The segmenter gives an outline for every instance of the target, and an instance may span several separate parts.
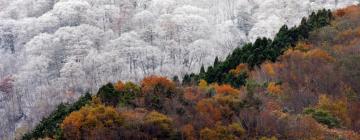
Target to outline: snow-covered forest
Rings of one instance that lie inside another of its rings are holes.
[[[33,126],[59,103],[72,101],[87,91],[93,91],[105,83],[120,80],[127,80],[138,81],[145,76],[155,74],[171,77],[177,75],[181,77],[186,73],[199,71],[202,65],[207,66],[213,63],[216,56],[223,60],[229,52],[247,42],[253,41],[258,37],[272,37],[284,23],[290,26],[297,25],[303,17],[315,10],[323,8],[334,9],[358,3],[358,0],[0,0],[0,119],[0,139],[12,139],[17,132],[24,131]]]

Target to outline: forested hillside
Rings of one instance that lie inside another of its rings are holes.
[[[23,139],[28,140],[33,138],[56,139],[143,139],[210,140],[299,140],[356,140],[360,139],[360,14],[360,6],[351,6],[332,12],[325,10],[321,10],[303,19],[301,24],[297,27],[290,28],[283,26],[273,40],[263,38],[235,50],[223,61],[216,59],[213,65],[206,70],[202,68],[199,74],[188,74],[181,83],[177,76],[170,80],[166,77],[156,76],[147,76],[139,84],[119,81],[103,85],[92,97],[88,94],[73,104],[59,106],[57,110],[47,117],[34,129],[23,135],[18,135]]]
[[[217,56],[219,61],[224,61],[229,53],[249,42],[254,43],[258,37],[266,37],[272,40],[283,24],[290,28],[301,23],[301,18],[309,15],[314,11],[325,8],[333,10],[351,5],[358,4],[358,0],[0,0],[0,118],[4,118],[0,123],[0,139],[13,139],[16,130],[26,131],[23,128],[33,128],[43,117],[48,115],[61,103],[72,103],[87,92],[95,93],[101,86],[109,82],[114,83],[118,80],[140,82],[144,77],[152,75],[160,75],[170,78],[176,76],[182,80],[185,74],[200,71],[201,66],[207,67],[213,64],[214,60]],[[236,67],[232,64],[227,67],[213,67],[214,72],[207,71],[207,75],[220,74]],[[274,58],[281,54],[277,52],[268,56],[253,56],[255,65],[270,57]],[[225,74],[228,78],[214,79],[203,78],[209,82],[232,83],[228,80],[234,79],[229,74]],[[245,45],[249,53],[257,52],[248,45]],[[189,76],[195,83],[201,79]],[[242,78],[235,78],[235,80],[244,82]],[[247,60],[238,60],[242,62],[247,62]],[[224,75],[215,75],[220,78]]]

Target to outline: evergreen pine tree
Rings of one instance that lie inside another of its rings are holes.
[[[203,65],[202,65],[200,70],[199,77],[200,79],[204,79],[206,74],[205,70]]]
[[[173,77],[172,80],[174,83],[179,84],[180,83],[179,78],[177,75]]]
[[[219,60],[218,57],[216,57],[214,63],[214,67],[215,67],[219,64]]]
[[[120,93],[116,92],[116,91],[112,83],[109,83],[100,88],[97,94],[98,98],[99,96],[101,100],[104,104],[109,105],[116,106],[120,99]]]

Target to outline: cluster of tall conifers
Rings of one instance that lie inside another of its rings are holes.
[[[245,84],[245,81],[247,77],[246,73],[235,76],[228,72],[240,64],[245,63],[252,68],[261,64],[266,61],[275,61],[285,51],[289,48],[294,47],[299,40],[306,40],[309,36],[310,32],[319,28],[329,25],[333,18],[332,11],[324,9],[316,12],[312,12],[309,18],[303,18],[300,25],[289,29],[287,25],[283,25],[273,40],[266,38],[259,38],[253,43],[248,43],[243,46],[236,49],[223,61],[220,61],[216,58],[213,65],[208,67],[206,71],[204,67],[202,67],[199,74],[188,74],[183,77],[183,84],[188,85],[192,83],[196,83],[200,80],[203,79],[210,83],[216,82],[219,83],[226,83],[230,84],[235,87],[238,87]]]

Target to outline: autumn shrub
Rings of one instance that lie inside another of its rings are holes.
[[[226,114],[230,115],[227,117],[231,117],[231,113],[239,112],[242,107],[243,109],[246,96],[244,92],[239,89],[233,88],[232,86],[228,85],[224,85],[218,86],[220,85],[214,85],[215,90],[216,92],[215,96],[212,97],[213,101],[215,101],[219,107],[220,108],[222,108],[221,111],[224,114],[222,115]]]
[[[167,116],[158,112],[154,111],[153,111],[149,113],[144,117],[144,123],[145,131],[149,134],[155,137],[162,138],[164,138],[169,137],[173,130],[173,120]]]
[[[230,73],[234,75],[238,75],[244,73],[248,73],[249,72],[249,68],[248,68],[247,64],[241,63],[243,64],[239,64],[236,68],[229,71]]]
[[[116,82],[114,85],[113,85],[115,90],[119,92],[120,92],[124,90],[125,84],[121,81]]]
[[[203,95],[202,96],[203,92],[199,86],[199,88],[193,87],[188,87],[186,88],[185,88],[183,96],[184,99],[189,102],[194,103],[201,99]]]
[[[99,104],[97,105],[87,106],[82,108],[78,111],[73,112],[68,116],[64,120],[61,125],[63,132],[63,137],[66,139],[96,139],[100,137],[103,139],[115,139],[119,135],[116,129],[121,127],[124,118],[112,107]]]
[[[333,62],[335,61],[335,57],[334,59],[330,54],[323,50],[319,49],[315,49],[311,50],[307,52],[306,51],[305,58],[309,58],[314,60],[313,61],[317,59],[321,59],[326,61],[329,62]]]
[[[221,112],[220,110],[214,101],[209,99],[205,99],[201,100],[197,103],[196,108],[199,113],[200,117],[201,117],[205,124],[210,125],[218,121],[220,121],[221,117]]]
[[[198,85],[200,89],[205,90],[208,88],[208,83],[204,80],[200,80]]]
[[[171,81],[164,77],[152,76],[151,76],[143,79],[141,83],[142,94],[145,96],[145,103],[148,107],[156,109],[160,109],[164,107],[163,106],[165,98],[171,98],[174,96],[175,92],[175,84]]]
[[[261,67],[263,68],[265,72],[268,76],[272,77],[276,75],[276,72],[273,64],[269,63],[264,63]]]
[[[245,133],[245,129],[243,128],[242,128],[241,124],[237,123],[233,123],[229,125],[222,125],[219,123],[217,123],[214,128],[205,128],[200,131],[200,139],[203,140],[235,140],[239,139],[243,137]]]
[[[352,6],[347,7],[345,8],[339,9],[335,12],[335,16],[336,15],[338,19],[345,18],[355,18],[359,16],[360,14],[360,8],[358,6],[354,5]]]
[[[217,102],[223,107],[227,107],[233,111],[238,112],[244,107],[244,97],[240,96],[216,96],[215,95],[214,100]]]
[[[186,125],[181,128],[181,132],[183,136],[186,140],[196,140],[196,133],[194,128],[193,125],[189,124]]]
[[[216,95],[239,95],[240,93],[240,91],[239,90],[234,88],[230,85],[226,85],[227,84],[223,85],[216,85],[214,86],[216,91]]]
[[[298,50],[305,52],[306,52],[314,48],[314,47],[311,43],[307,42],[304,42],[302,41],[297,43],[295,48],[293,49]]]
[[[144,95],[146,94],[163,95],[167,97],[172,97],[175,91],[175,84],[171,81],[164,77],[154,76],[149,76],[151,77],[146,77],[142,80],[141,85],[142,92]]]
[[[283,93],[281,86],[282,85],[277,85],[277,84],[273,82],[269,82],[271,83],[268,83],[267,90],[269,93],[276,95],[281,95],[279,94]]]
[[[201,130],[200,133],[200,140],[218,140],[217,135],[217,133],[215,131],[208,128],[205,128]]]

